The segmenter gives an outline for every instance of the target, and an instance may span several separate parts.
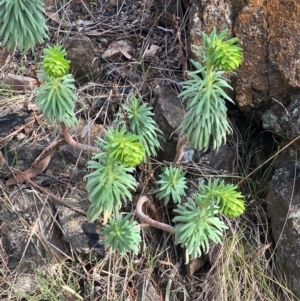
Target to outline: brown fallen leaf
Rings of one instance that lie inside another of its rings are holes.
[[[265,251],[271,247],[272,243],[269,243],[260,248],[255,252],[254,253],[251,258],[250,263],[252,263],[260,256],[264,253],[265,253]]]
[[[115,59],[122,54],[127,58],[130,59],[132,58],[131,54],[133,53],[133,47],[132,47],[130,42],[126,40],[120,40],[112,42],[110,45],[109,45],[107,50],[102,54],[102,57],[105,59],[113,60]]]
[[[61,24],[65,27],[69,27],[71,25],[66,21],[61,19],[57,13],[58,12],[54,12],[47,10],[46,9],[45,13],[48,18],[55,22],[59,24]]]
[[[153,44],[152,44],[149,49],[146,50],[144,54],[144,57],[154,57],[157,52],[160,48],[161,47]]]
[[[45,170],[49,164],[51,157],[51,155],[50,155],[46,157],[37,164],[36,164],[23,172],[20,171],[16,169],[12,169],[15,175],[7,180],[6,183],[7,186],[12,186],[14,185],[23,183],[27,179],[29,178],[30,179],[36,176]]]

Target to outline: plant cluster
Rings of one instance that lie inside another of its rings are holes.
[[[140,230],[129,214],[123,217],[119,212],[123,204],[132,199],[132,194],[137,185],[133,173],[137,165],[146,160],[147,156],[156,156],[159,145],[158,136],[162,134],[153,119],[151,109],[139,99],[132,94],[128,104],[122,106],[114,125],[106,131],[104,139],[99,138],[97,142],[98,150],[88,163],[88,168],[92,171],[84,178],[88,181],[86,187],[91,204],[87,212],[88,219],[93,222],[104,213],[104,225],[102,231],[105,243],[110,244],[114,252],[117,248],[121,253],[128,251],[138,252],[138,245],[141,241]],[[177,204],[173,221],[175,225],[174,230],[176,242],[186,249],[186,258],[194,258],[209,250],[210,242],[220,243],[226,226],[220,217],[220,213],[235,218],[244,212],[244,201],[236,186],[217,181],[199,185],[198,193],[182,202],[187,187],[185,173],[181,167],[173,166],[163,168],[156,183],[157,187],[153,193],[166,204],[171,200]],[[196,62],[192,62],[198,71],[190,72],[192,79],[182,85],[186,88],[182,93],[183,98],[191,98],[188,104],[188,112],[182,124],[182,130],[187,129],[187,134],[193,145],[200,149],[208,147],[210,134],[215,137],[214,144],[217,148],[225,140],[224,133],[228,132],[229,126],[224,120],[226,109],[223,98],[231,100],[222,89],[229,86],[222,76],[223,72],[219,69],[228,70],[236,65],[236,58],[231,62],[227,59],[222,61],[218,55],[218,49],[222,51],[235,43],[228,43],[223,47],[222,41],[224,33],[219,37],[212,33],[211,38],[206,37],[205,43],[209,62],[204,66]],[[66,52],[59,46],[46,48],[43,60],[42,79],[44,83],[37,91],[37,101],[48,122],[52,123],[57,120],[68,126],[75,126],[77,122],[74,111],[76,96],[74,92],[73,77],[68,73],[69,63],[65,58]],[[195,115],[203,116],[202,120],[195,119]],[[211,63],[220,64],[218,68]]]
[[[91,204],[88,210],[87,215],[90,220],[95,221],[103,211],[109,217],[109,223],[104,225],[102,233],[105,234],[105,242],[110,244],[113,250],[119,249],[121,253],[132,250],[137,253],[138,245],[141,240],[139,227],[134,227],[135,223],[129,221],[129,214],[123,218],[118,213],[122,205],[122,201],[125,203],[133,198],[131,193],[136,187],[136,181],[132,174],[135,167],[145,160],[148,154],[156,154],[156,149],[159,145],[158,140],[158,136],[159,130],[153,119],[149,117],[153,114],[149,108],[134,96],[130,96],[130,103],[122,108],[128,116],[117,115],[120,119],[116,121],[117,128],[110,128],[106,133],[104,139],[98,139],[99,153],[95,154],[92,159],[88,163],[88,168],[93,171],[85,177],[88,181],[86,186]],[[125,118],[129,118],[131,126],[127,130]]]
[[[158,137],[162,134],[153,119],[151,109],[132,94],[128,105],[123,105],[115,126],[107,130],[104,139],[97,139],[98,148],[93,148],[94,155],[88,163],[88,167],[91,171],[86,177],[88,194],[91,204],[86,215],[93,223],[102,213],[109,218],[109,223],[104,225],[102,231],[106,243],[111,245],[114,252],[117,248],[122,254],[128,251],[138,252],[138,246],[141,241],[140,230],[136,222],[132,220],[130,213],[123,217],[119,212],[122,205],[132,198],[132,192],[136,187],[136,181],[133,175],[134,169],[149,156],[156,156],[159,145]],[[191,79],[182,84],[184,89],[181,95],[185,99],[189,99],[187,105],[188,111],[181,125],[181,134],[186,135],[192,146],[201,150],[208,150],[211,135],[215,149],[226,141],[226,135],[231,131],[227,120],[224,99],[231,101],[222,88],[231,88],[223,76],[223,72],[235,70],[242,61],[241,48],[237,46],[237,38],[224,41],[228,34],[226,30],[217,36],[215,28],[209,37],[203,33],[204,47],[202,58],[204,64],[192,61],[196,71],[189,72]],[[237,217],[244,212],[245,207],[242,195],[238,192],[236,186],[217,181],[199,185],[198,193],[182,202],[187,187],[185,173],[181,167],[171,166],[164,168],[156,183],[157,187],[153,192],[166,204],[171,200],[177,204],[173,221],[176,227],[159,227],[175,234],[176,242],[186,249],[187,258],[194,258],[209,250],[210,242],[220,243],[226,226],[220,216],[221,212],[229,217]],[[41,75],[42,84],[37,90],[36,100],[47,121],[51,124],[59,121],[65,134],[67,126],[76,127],[77,121],[74,110],[77,97],[75,93],[74,78],[69,72],[70,62],[65,59],[66,52],[58,45],[44,49]],[[16,43],[21,51],[32,49],[36,42],[42,42],[46,35],[46,27],[42,12],[42,0],[0,0],[0,38],[10,52]]]

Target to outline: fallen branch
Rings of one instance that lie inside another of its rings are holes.
[[[86,211],[80,209],[80,208],[70,204],[67,202],[58,197],[52,193],[52,192],[45,188],[40,186],[30,179],[28,178],[26,178],[26,182],[32,186],[33,186],[43,192],[51,198],[58,202],[74,211],[75,211],[86,216]]]

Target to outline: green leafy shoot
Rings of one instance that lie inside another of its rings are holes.
[[[54,45],[53,47],[49,46],[44,50],[43,68],[44,70],[50,77],[59,78],[67,74],[70,68],[70,61],[66,60],[64,56],[68,53],[66,51],[62,49],[60,45]]]
[[[237,46],[238,38],[233,38],[226,41],[224,40],[228,35],[228,31],[224,31],[217,35],[215,26],[209,37],[204,33],[202,34],[204,42],[204,47],[200,48],[196,48],[201,62],[191,61],[196,70],[188,72],[190,79],[182,83],[183,89],[179,96],[188,100],[187,107],[188,111],[183,120],[180,126],[180,135],[186,135],[191,146],[202,151],[207,151],[212,140],[214,149],[218,149],[221,145],[226,143],[227,135],[233,132],[227,119],[227,110],[224,99],[233,102],[229,96],[223,90],[232,88],[224,77],[224,71],[233,71],[239,67],[243,60],[241,47]]]
[[[88,161],[88,168],[92,170],[89,174],[85,176],[87,183],[86,187],[91,204],[87,212],[87,215],[91,222],[95,221],[102,212],[109,212],[117,215],[122,204],[122,200],[125,204],[128,199],[132,200],[132,196],[130,190],[136,190],[136,182],[134,178],[130,173],[132,173],[134,169],[131,167],[125,167],[113,158],[111,158],[107,152],[102,152],[95,155],[92,160]]]
[[[26,52],[30,49],[34,51],[35,42],[42,43],[47,36],[47,28],[43,14],[43,0],[0,0],[0,36],[2,44],[7,47],[8,51],[13,51],[17,42],[17,49],[22,52]]]
[[[60,78],[49,77],[45,72],[41,78],[44,83],[42,86],[38,87],[37,92],[36,101],[49,124],[54,124],[57,120],[64,123],[67,126],[75,127],[77,123],[77,119],[74,112],[75,106],[75,101],[77,100],[77,96],[75,93],[74,79],[71,74],[67,74]]]
[[[130,98],[130,103],[128,106],[123,104],[123,108],[129,120],[130,126],[130,130],[136,135],[138,135],[140,143],[144,146],[145,150],[146,156],[156,156],[157,154],[156,149],[159,148],[160,144],[158,140],[158,135],[162,133],[155,122],[152,117],[154,115],[151,111],[151,109],[139,99],[138,99],[132,94]],[[126,124],[125,120],[121,120],[121,123],[125,125]]]
[[[217,243],[221,243],[221,239],[224,231],[227,227],[224,223],[217,215],[219,212],[219,207],[215,204],[212,203],[210,199],[199,194],[195,194],[192,198],[188,198],[188,202],[183,205],[179,204],[177,208],[173,210],[178,214],[172,219],[176,224],[174,228],[176,232],[175,236],[176,240],[182,247],[186,249],[186,261],[188,262],[190,258],[193,259],[201,256],[203,252],[208,253],[210,246],[210,241]]]
[[[214,149],[218,149],[226,140],[227,135],[231,133],[231,128],[226,117],[227,110],[224,99],[233,102],[229,96],[228,97],[222,88],[227,88],[232,89],[225,79],[222,76],[224,72],[212,72],[210,77],[206,76],[206,70],[199,62],[191,61],[197,70],[192,72],[187,72],[191,77],[191,79],[182,83],[183,87],[183,91],[179,96],[183,97],[183,99],[188,99],[187,107],[188,111],[184,117],[180,126],[181,130],[181,135],[187,135],[190,145],[195,148],[200,150],[207,151],[209,147],[211,139],[212,137]]]
[[[181,199],[185,194],[185,189],[187,189],[186,182],[185,174],[181,168],[177,167],[170,166],[163,168],[161,173],[159,176],[160,180],[156,181],[158,188],[153,191],[159,199],[164,199],[165,206],[171,198],[175,203],[181,203]]]
[[[145,151],[143,145],[139,142],[139,138],[137,135],[131,134],[126,133],[126,128],[122,127],[124,128],[118,129],[114,129],[110,128],[106,133],[105,141],[101,141],[105,145],[103,149],[109,154],[109,156],[122,164],[127,167],[134,167],[138,165],[142,162],[145,157]]]
[[[234,218],[239,216],[244,213],[245,209],[245,205],[243,197],[241,193],[237,191],[238,187],[232,184],[227,184],[223,181],[215,181],[213,182],[210,180],[207,185],[201,183],[198,190],[202,197],[206,196],[211,198],[213,202],[220,206],[220,211],[225,215],[230,218]]]
[[[136,221],[130,221],[131,214],[125,215],[127,216],[123,218],[119,213],[114,216],[109,218],[109,224],[104,225],[102,230],[99,235],[105,235],[104,243],[111,246],[113,253],[118,249],[121,255],[127,252],[133,251],[137,255],[139,251],[139,245],[141,241],[140,228]]]
[[[225,30],[220,33],[221,34],[217,36],[216,27],[214,27],[212,33],[208,37],[203,31],[202,35],[206,49],[207,57],[206,59],[212,61],[213,65],[223,71],[233,71],[237,69],[241,64],[243,60],[242,53],[243,49],[237,45],[239,39],[235,37],[225,41],[224,40],[228,35],[228,30]]]

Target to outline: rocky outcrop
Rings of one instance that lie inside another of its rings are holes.
[[[288,113],[285,106],[291,106],[293,102],[300,98],[300,79],[299,75],[300,61],[300,22],[300,2],[296,0],[228,0],[218,0],[198,1],[194,0],[192,4],[190,18],[190,44],[200,45],[202,43],[201,32],[209,33],[215,25],[219,31],[228,28],[231,34],[238,37],[244,50],[244,61],[242,65],[237,71],[236,75],[232,77],[232,82],[235,89],[235,99],[237,104],[244,113],[258,122],[262,122],[264,127],[275,132],[286,139],[293,139],[299,133],[295,128],[297,124],[290,124],[293,134],[286,130]],[[298,114],[294,119],[298,121]]]

